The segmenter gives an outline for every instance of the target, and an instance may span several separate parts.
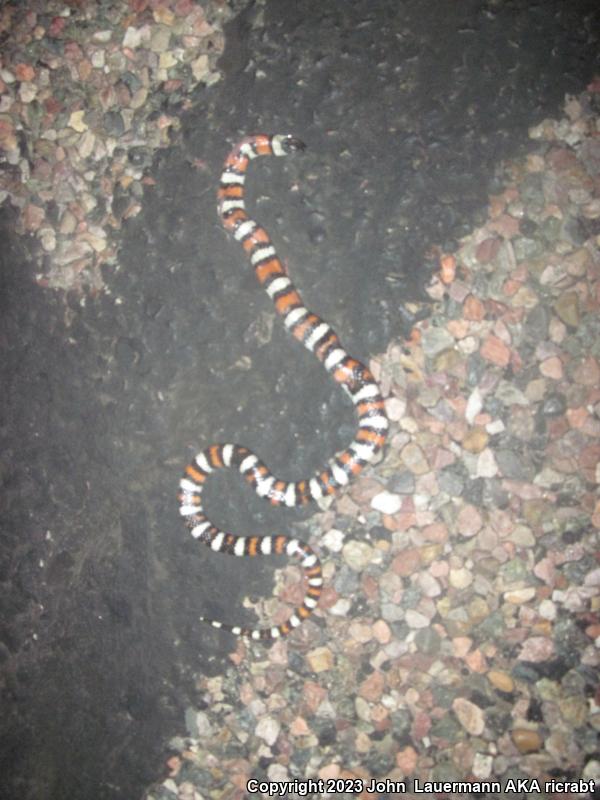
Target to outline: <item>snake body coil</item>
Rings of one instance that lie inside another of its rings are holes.
[[[224,468],[235,468],[260,496],[277,505],[295,507],[336,492],[349,484],[375,456],[384,444],[389,429],[381,391],[368,368],[345,351],[330,325],[305,307],[297,290],[289,278],[265,229],[247,214],[244,201],[245,174],[250,161],[259,156],[283,156],[304,149],[304,144],[295,137],[287,135],[256,135],[244,139],[234,148],[226,159],[218,193],[218,210],[223,225],[242,246],[249,257],[257,278],[271,299],[287,330],[311,351],[352,399],[358,418],[358,429],[350,445],[330,459],[322,470],[309,479],[286,481],[275,477],[263,462],[248,449],[237,444],[215,444],[204,450],[187,466],[179,485],[180,513],[193,537],[203,542],[214,551],[240,556],[283,554],[298,559],[305,574],[307,585],[305,598],[285,623],[267,628],[248,628],[212,620],[203,620],[237,635],[260,640],[270,640],[284,636],[310,615],[317,605],[322,589],[322,574],[319,559],[309,545],[299,540],[281,535],[244,537],[222,531],[209,520],[203,511],[202,492],[205,481],[212,472]]]

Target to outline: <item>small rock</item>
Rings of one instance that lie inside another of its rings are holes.
[[[590,759],[585,766],[582,773],[582,777],[586,780],[595,781],[596,783],[600,782],[600,760],[596,759]]]
[[[546,661],[553,657],[555,650],[553,641],[545,637],[531,637],[524,642],[517,658],[521,661],[527,661],[537,663]]]
[[[480,426],[475,426],[469,430],[460,443],[467,452],[474,453],[480,453],[487,445],[489,438],[488,434],[484,428]]]
[[[498,474],[498,466],[495,459],[493,451],[489,448],[485,448],[478,456],[476,468],[476,477],[485,478],[492,478]]]
[[[488,755],[483,753],[476,752],[473,760],[472,771],[473,776],[478,780],[486,780],[491,778],[494,759],[492,755]]]
[[[26,230],[30,232],[38,230],[42,224],[45,218],[45,209],[32,203],[28,203],[23,210],[23,222]]]
[[[549,586],[553,586],[556,581],[556,557],[548,555],[535,564],[533,571],[536,577],[537,577]]]
[[[470,287],[464,282],[460,280],[454,280],[447,289],[450,298],[459,304],[463,303],[470,292]]]
[[[28,104],[32,102],[36,97],[38,93],[38,88],[35,84],[26,82],[20,85],[19,90],[19,98],[23,104]]]
[[[386,413],[391,421],[400,421],[405,415],[407,406],[406,401],[399,398],[392,397],[385,400],[385,405]]]
[[[463,316],[466,320],[473,321],[480,321],[484,319],[485,315],[485,307],[481,300],[480,300],[473,295],[468,295],[463,304]]]
[[[368,624],[356,621],[351,623],[348,629],[349,636],[355,641],[365,644],[373,638],[372,628]]]
[[[592,257],[586,248],[580,248],[565,259],[565,264],[567,268],[567,272],[574,277],[581,277],[585,276],[592,263]],[[596,201],[599,205],[600,209],[600,201]]]
[[[545,162],[542,156],[535,154],[531,154],[527,156],[527,172],[537,173],[542,172],[545,168]]]
[[[469,570],[463,567],[464,568],[450,569],[449,576],[449,581],[452,587],[461,590],[471,585],[473,581],[473,575]]]
[[[175,15],[172,10],[164,6],[160,6],[155,8],[153,12],[153,17],[156,22],[162,24],[169,26],[172,26],[175,20]]]
[[[56,234],[53,228],[44,228],[39,231],[39,236],[42,247],[46,252],[54,252],[57,245]]]
[[[495,335],[491,334],[486,337],[479,350],[482,357],[495,365],[503,367],[507,366],[510,360],[510,350],[506,344]]]
[[[567,334],[567,327],[556,316],[552,316],[549,323],[548,330],[551,341],[557,344],[561,344],[564,340]]]
[[[383,673],[378,671],[375,671],[364,680],[358,687],[358,694],[369,702],[378,702],[383,692],[385,685],[385,679]]]
[[[561,360],[557,356],[553,356],[542,361],[539,367],[540,373],[545,377],[557,380],[561,380],[563,376],[563,369]]]
[[[532,548],[535,544],[535,537],[531,530],[528,526],[520,524],[516,526],[510,535],[508,540],[521,548]]]
[[[430,467],[421,448],[416,443],[410,442],[401,450],[401,457],[405,465],[413,474],[420,475],[424,474],[429,471]]]
[[[505,592],[504,599],[508,602],[515,605],[519,605],[526,603],[534,597],[535,597],[536,591],[534,587],[529,587]]]
[[[458,697],[453,700],[452,707],[460,723],[470,735],[479,736],[483,733],[485,725],[485,719],[483,710],[478,706],[464,698]]]
[[[344,562],[354,570],[360,572],[370,563],[373,557],[374,550],[370,545],[365,542],[352,540],[346,543],[342,549],[342,555]]]
[[[587,723],[589,714],[587,701],[585,697],[580,695],[568,695],[560,698],[558,704],[562,717],[572,728],[577,729],[581,728]]]
[[[306,653],[306,658],[309,668],[313,671],[317,673],[323,672],[332,669],[334,666],[334,656],[331,650],[327,647],[320,647]]]
[[[103,29],[105,30],[100,30],[93,33],[92,38],[95,42],[99,42],[100,43],[105,44],[111,41],[112,35],[112,30],[108,29]]]
[[[74,215],[66,209],[61,218],[60,223],[59,232],[64,235],[68,235],[72,234],[75,230],[77,225],[77,221]]]
[[[448,529],[446,524],[442,522],[434,522],[421,529],[422,536],[425,541],[441,544],[448,540]]]
[[[307,736],[310,732],[310,728],[305,718],[298,716],[292,720],[289,728],[291,736]]]
[[[404,549],[393,560],[392,565],[392,569],[395,574],[401,576],[406,577],[417,571],[422,565],[422,560],[420,550],[415,547]]]
[[[497,237],[491,237],[482,241],[476,248],[475,255],[476,260],[481,264],[490,263],[496,256],[500,248],[501,240]]]
[[[78,132],[83,133],[88,130],[88,125],[84,122],[85,110],[78,110],[71,113],[68,122],[68,126]]]
[[[524,460],[523,456],[508,448],[498,448],[495,453],[496,462],[503,476],[514,480],[525,481],[532,477],[532,471],[529,467],[529,464]]]
[[[402,775],[411,775],[415,770],[418,763],[418,755],[416,751],[412,746],[409,745],[396,753],[396,765],[401,771]]]
[[[465,409],[465,418],[469,425],[472,425],[476,416],[480,413],[483,407],[483,398],[479,387],[476,387],[471,393],[468,399],[466,408]]]
[[[544,286],[564,286],[565,281],[567,274],[566,270],[562,264],[549,264],[542,272],[539,278],[540,283]]]
[[[510,693],[514,691],[515,687],[514,681],[510,675],[505,672],[498,670],[490,670],[487,674],[488,679],[493,686],[503,692]]]
[[[190,64],[195,80],[200,81],[204,80],[206,78],[210,71],[208,56],[204,54],[202,54]]]
[[[514,238],[520,232],[520,221],[509,214],[504,213],[490,224],[488,225],[490,229],[498,233],[506,240]],[[533,231],[528,230],[527,222],[532,222],[529,220],[524,220],[524,223],[522,233],[525,235],[532,235]]]
[[[20,62],[16,64],[14,68],[14,75],[18,81],[23,82],[30,82],[34,80],[35,76],[35,71],[33,67],[29,64]]]
[[[523,729],[514,729],[511,733],[511,737],[519,752],[523,754],[540,751],[542,747],[542,739],[539,733],[535,730]]]
[[[473,505],[465,505],[460,511],[457,517],[457,525],[458,531],[462,536],[469,537],[475,536],[479,531],[484,523],[478,510]]]
[[[355,696],[354,703],[356,714],[358,719],[368,723],[370,723],[372,714],[371,705],[363,698],[359,696]]]
[[[381,607],[381,615],[384,620],[392,623],[402,621],[404,618],[404,613],[397,603],[382,602]]]
[[[430,624],[430,619],[423,614],[413,609],[408,609],[405,615],[405,619],[408,626],[413,629],[420,629],[428,627]]]
[[[512,297],[512,306],[516,308],[525,308],[526,310],[530,310],[536,308],[540,302],[538,295],[528,286],[521,286]]]
[[[552,393],[547,396],[541,406],[541,410],[544,415],[548,417],[558,417],[565,413],[567,406],[566,398],[562,395],[557,393]]]
[[[463,658],[468,653],[472,646],[473,640],[469,637],[462,636],[458,637],[454,637],[452,640],[453,655],[459,658]]]
[[[433,598],[441,595],[442,591],[440,584],[436,578],[428,572],[420,572],[417,577],[417,582],[425,597]]]
[[[341,773],[341,769],[339,764],[335,763],[327,764],[320,769],[318,773],[319,778],[325,781],[337,779]]]
[[[544,599],[540,604],[538,609],[540,616],[544,619],[551,621],[555,619],[557,614],[557,609],[555,604],[549,599]]]
[[[597,360],[592,356],[587,356],[576,366],[573,372],[573,378],[577,384],[587,386],[597,386],[600,382],[600,367]]]
[[[162,25],[152,26],[149,44],[151,50],[156,53],[162,53],[169,49],[171,38],[171,32],[168,27]]]
[[[14,125],[8,119],[0,119],[0,146],[7,151],[16,151],[18,146]]]
[[[554,310],[563,323],[571,327],[578,327],[580,319],[578,295],[575,291],[567,291],[562,293],[554,305]]]
[[[141,108],[146,104],[148,96],[148,89],[145,87],[141,87],[133,93],[129,104],[130,108],[135,110]]]
[[[92,154],[96,142],[96,138],[92,131],[87,130],[82,135],[77,145],[77,149],[80,157],[84,159],[88,158]]]
[[[373,635],[376,640],[381,644],[386,644],[391,641],[392,636],[392,632],[388,624],[383,620],[381,619],[376,621],[373,625]]]
[[[105,50],[99,49],[94,51],[91,55],[91,60],[92,66],[96,69],[102,69],[105,65],[106,60],[105,55]]]
[[[415,490],[415,478],[412,472],[407,470],[403,470],[395,473],[390,479],[388,483],[389,488],[394,493],[405,495],[406,494],[412,495]]]
[[[269,746],[274,745],[279,735],[281,727],[280,724],[274,717],[266,716],[260,719],[255,729],[255,735],[264,741]]]
[[[402,505],[402,499],[399,495],[384,491],[374,496],[371,501],[371,507],[375,510],[388,515],[393,515],[401,509]]]
[[[529,406],[529,401],[526,395],[516,386],[512,382],[505,380],[501,380],[496,390],[496,397],[501,400],[504,405],[509,406],[515,405],[524,406]]]
[[[328,610],[331,615],[340,617],[344,617],[348,616],[350,609],[352,604],[349,598],[341,597],[333,604],[335,605],[330,606]]]
[[[91,232],[88,232],[81,235],[82,240],[87,241],[96,252],[100,252],[104,251],[107,247],[107,241],[105,236],[97,235]]]
[[[340,552],[342,549],[345,537],[342,531],[332,528],[325,533],[322,539],[323,545],[332,552]]]

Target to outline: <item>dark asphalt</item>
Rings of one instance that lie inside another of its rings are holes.
[[[294,158],[256,162],[249,177],[248,204],[271,233],[309,307],[331,322],[351,353],[364,360],[403,333],[401,304],[419,298],[431,266],[426,253],[433,244],[448,248],[483,215],[488,192],[498,186],[498,163],[528,148],[527,127],[559,113],[565,93],[577,94],[598,69],[600,14],[596,1],[338,0],[269,1],[252,5],[229,27],[222,82],[198,92],[184,117],[182,141],[156,157],[143,211],[124,231],[119,271],[105,276],[112,293],[85,301],[47,294],[34,285],[26,242],[13,236],[11,211],[2,209],[1,334],[3,533],[0,549],[0,587],[4,609],[0,645],[3,681],[0,732],[0,795],[21,800],[118,800],[135,797],[156,775],[167,737],[183,730],[183,709],[194,700],[193,673],[217,672],[233,641],[196,622],[199,612],[237,621],[243,594],[271,592],[273,563],[248,564],[212,555],[195,544],[178,521],[175,493],[180,472],[191,455],[214,440],[238,441],[253,448],[284,478],[300,478],[318,466],[353,435],[353,412],[313,358],[282,332],[241,251],[219,228],[214,197],[222,161],[232,143],[248,132],[293,132],[307,142],[307,152]],[[215,521],[240,533],[290,531],[294,520],[308,515],[266,508],[234,479],[219,476],[206,493]]]

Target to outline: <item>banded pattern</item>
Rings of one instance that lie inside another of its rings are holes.
[[[282,156],[304,149],[304,144],[295,137],[287,135],[256,135],[242,140],[227,157],[218,192],[218,209],[223,225],[241,244],[254,268],[257,279],[272,300],[288,331],[313,353],[351,398],[358,417],[358,429],[350,445],[330,459],[322,470],[309,479],[286,481],[278,478],[248,449],[236,444],[217,444],[207,448],[188,465],[181,480],[179,493],[180,513],[193,536],[215,551],[241,556],[284,554],[298,559],[308,581],[305,599],[284,624],[256,629],[230,625],[214,620],[203,620],[238,635],[261,640],[269,640],[284,636],[311,614],[318,602],[322,586],[321,565],[314,551],[305,542],[284,536],[244,537],[221,531],[203,513],[202,491],[207,475],[220,468],[236,468],[258,494],[274,505],[298,506],[336,492],[347,485],[370,462],[383,446],[387,435],[388,422],[380,389],[368,368],[345,351],[333,329],[323,320],[305,307],[297,290],[289,278],[266,231],[246,213],[244,199],[245,174],[250,161],[259,156],[268,155]]]

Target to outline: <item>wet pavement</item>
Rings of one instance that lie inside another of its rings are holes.
[[[228,146],[249,130],[293,131],[308,143],[302,157],[254,165],[247,202],[271,233],[308,305],[333,324],[350,352],[366,360],[409,332],[414,301],[432,301],[425,290],[442,253],[458,249],[458,240],[488,219],[487,198],[505,191],[507,177],[499,162],[531,151],[528,127],[560,114],[565,93],[579,94],[598,69],[595,3],[559,3],[296,3],[253,3],[226,27],[221,81],[196,89],[186,110],[167,108],[182,124],[173,144],[118,187],[135,190],[139,205],[109,239],[116,257],[83,265],[69,294],[43,289],[62,275],[41,225],[20,239],[23,220],[3,206],[3,424],[2,669],[5,713],[1,722],[3,794],[8,797],[131,798],[161,772],[165,741],[182,731],[184,714],[218,705],[220,688],[205,677],[223,673],[236,642],[197,623],[199,612],[238,621],[245,597],[271,597],[273,564],[233,563],[199,550],[178,522],[174,488],[190,455],[214,439],[239,441],[255,449],[281,475],[296,479],[314,470],[353,435],[353,414],[319,366],[281,333],[238,248],[224,236],[216,218],[214,191]],[[505,663],[490,676],[492,654],[472,635],[430,614],[437,587],[468,588],[471,553],[458,550],[446,576],[439,552],[432,561],[410,552],[420,584],[415,597],[401,597],[403,525],[426,527],[406,500],[392,513],[397,496],[433,494],[429,466],[449,467],[434,425],[425,444],[396,440],[395,448],[413,468],[383,471],[377,485],[362,483],[340,509],[350,520],[324,546],[343,555],[341,578],[332,564],[330,608],[362,587],[367,599],[323,616],[294,643],[267,657],[268,672],[252,671],[257,657],[245,656],[253,675],[240,702],[250,705],[257,690],[266,698],[282,684],[313,691],[314,714],[324,699],[317,675],[329,673],[353,619],[352,652],[368,643],[400,643],[429,623],[445,629],[470,681],[485,677],[508,699],[516,681],[534,681]],[[485,541],[508,536],[514,550],[504,571],[517,570],[519,550],[530,546],[527,532],[509,525],[524,514],[522,493],[538,462],[518,464],[508,439],[499,458],[487,454],[490,424],[507,412],[468,394],[470,431],[457,433],[449,409],[437,409],[471,459],[471,482],[457,469],[446,471],[442,493],[459,498],[470,521],[489,510],[484,494],[498,476],[514,483],[497,487],[496,506],[515,515]],[[564,334],[540,312],[530,320],[530,336],[549,342],[536,356],[548,387],[519,388],[530,405],[540,402],[554,438],[594,436],[593,364],[583,367],[575,394],[553,391],[566,366],[561,344],[582,322],[571,295],[559,305]],[[436,318],[423,336],[428,358],[439,358],[449,335],[471,348],[472,330],[457,331],[461,321],[496,320],[494,329],[475,331],[481,357],[467,383],[473,391],[485,365],[516,370],[516,345],[506,332],[512,322],[460,271],[443,318],[456,321],[449,331]],[[216,521],[240,533],[292,531],[298,519],[307,534],[332,528],[332,521],[268,508],[226,475],[207,489],[207,508]],[[450,705],[469,736],[480,736],[479,696],[487,692],[480,685],[467,701],[446,696],[424,706],[411,696],[412,725],[396,715],[392,754],[403,774],[429,767],[416,753],[435,716]],[[250,730],[264,744],[226,754],[244,760],[239,773],[285,765],[284,748],[272,756],[282,723],[256,705],[235,736],[242,742]],[[497,263],[499,244],[517,235],[503,215],[519,220],[516,197],[497,202],[500,229],[487,231],[467,268]],[[369,774],[385,775],[390,755],[360,762],[373,726],[386,735],[383,720],[358,704],[363,735],[340,746]],[[535,712],[556,688],[545,686],[515,741],[500,748],[504,760],[536,751]],[[501,273],[522,309],[533,310],[519,262],[537,254],[524,252]],[[511,435],[532,450],[537,409],[520,400]],[[391,688],[351,661],[347,672],[370,682],[356,693],[374,706]],[[412,611],[361,620],[381,579],[391,604]],[[585,570],[566,579],[595,587],[582,521],[566,531],[579,544]],[[501,587],[514,607],[529,603],[531,586],[510,573]],[[305,750],[322,754],[315,771],[334,764],[331,724]],[[465,743],[455,773],[486,775],[490,749],[469,760]],[[521,661],[543,663],[555,654],[518,634]],[[559,674],[579,699],[593,684],[567,663]],[[553,591],[568,591],[555,580],[556,546],[535,576]],[[598,232],[580,221],[567,237],[574,253]],[[555,267],[541,283],[558,290],[552,304],[574,288]],[[384,488],[389,494],[372,507],[368,523],[383,528],[370,538],[356,518]],[[424,366],[414,354],[398,350],[390,362],[419,375]],[[581,520],[594,516],[589,486],[567,485],[570,493],[582,498]],[[214,796],[237,796],[225,776],[200,786]],[[593,268],[579,255],[567,274],[593,284]],[[591,592],[566,600],[569,613],[590,614]],[[516,629],[554,620],[547,604],[540,618],[525,610]],[[587,741],[564,768],[580,776],[583,758],[593,756]],[[435,527],[412,546],[446,545],[444,530]],[[227,675],[229,714],[235,711],[240,678]],[[211,735],[214,721],[195,718],[188,736]],[[72,212],[82,233],[102,239],[92,220]],[[293,735],[310,737],[310,709],[304,709]],[[430,410],[440,401],[431,385],[416,405]],[[558,156],[530,172],[542,176],[570,159]],[[550,202],[532,184],[523,203]],[[34,180],[28,183],[36,208],[46,202]],[[418,646],[430,659],[437,651],[432,635]],[[572,357],[584,359],[589,330]],[[532,503],[528,528],[542,524]],[[588,452],[581,469],[592,470],[595,450]],[[146,3],[133,4],[134,13],[150,13]],[[176,760],[169,768],[185,784]],[[585,640],[568,638],[577,653]],[[132,210],[127,193],[118,208]],[[413,651],[391,654],[400,663]],[[579,628],[597,624],[582,615]]]

